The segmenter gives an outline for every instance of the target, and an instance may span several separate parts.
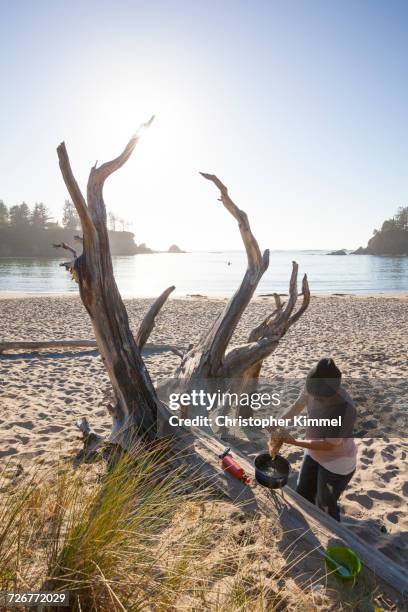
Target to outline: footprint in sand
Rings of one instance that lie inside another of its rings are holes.
[[[367,431],[376,429],[378,425],[378,423],[376,419],[368,419],[364,421],[363,420],[362,425]]]
[[[390,443],[383,449],[382,449],[381,453],[385,455],[385,454],[394,455],[394,453],[398,450],[396,446],[394,444],[390,444]],[[386,441],[386,438],[383,439]]]
[[[369,490],[367,493],[371,498],[379,500],[398,504],[398,507],[401,503],[401,499],[400,496],[388,491],[382,491],[382,492],[375,490]]]
[[[358,494],[353,492],[346,495],[346,498],[351,501],[354,501],[358,503],[367,509],[371,509],[373,506],[373,502],[368,495],[364,494]]]
[[[6,457],[17,454],[18,452],[16,448],[15,447],[11,447],[6,450],[2,451],[0,451],[0,458],[5,457]]]
[[[402,512],[394,511],[395,512],[388,513],[386,516],[387,520],[392,523],[394,524],[398,524],[399,520],[399,518],[402,514]]]
[[[388,450],[389,449],[382,449],[381,452],[381,456],[384,461],[390,461],[395,460],[395,456],[393,452]]]
[[[14,426],[20,427],[31,430],[34,428],[34,425],[32,421],[26,421],[22,422],[15,422],[11,424]]]
[[[384,474],[380,473],[379,474],[380,478],[381,476],[385,482],[388,483],[399,474],[399,472],[398,468],[393,470],[390,470],[388,467],[387,470]]]
[[[375,449],[372,449],[366,448],[362,450],[362,456],[368,459],[368,460],[372,460],[374,457],[376,453]]]
[[[42,434],[46,434],[59,432],[63,430],[65,428],[64,427],[56,425],[50,425],[40,430],[38,430],[38,433]]]

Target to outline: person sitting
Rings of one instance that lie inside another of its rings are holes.
[[[322,509],[336,520],[340,521],[339,499],[355,473],[357,453],[355,442],[352,436],[356,415],[356,408],[351,398],[341,385],[341,372],[330,357],[319,360],[316,366],[312,368],[307,376],[305,387],[297,399],[282,416],[291,419],[306,409],[308,418],[329,419],[341,417],[341,427],[306,427],[306,440],[297,439],[285,432],[283,436],[278,432],[275,436],[272,429],[268,445],[270,454],[274,456],[282,443],[304,448],[305,452],[298,479],[296,491],[305,498]]]

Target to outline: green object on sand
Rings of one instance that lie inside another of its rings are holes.
[[[335,545],[329,547],[324,551],[323,555],[326,561],[326,565],[329,571],[334,572],[336,576],[340,577],[343,580],[356,580],[361,570],[361,563],[359,557],[349,548]]]

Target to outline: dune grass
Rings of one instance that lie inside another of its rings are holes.
[[[330,609],[333,599],[325,588],[314,589],[313,585],[324,580],[324,573],[302,576],[303,555],[291,557],[279,548],[280,535],[274,523],[264,517],[250,518],[234,505],[215,497],[211,491],[186,487],[194,476],[180,469],[158,473],[163,466],[163,454],[157,448],[153,451],[138,450],[131,456],[122,457],[110,473],[98,474],[96,466],[83,466],[75,471],[68,464],[56,466],[52,471],[36,471],[30,478],[14,479],[6,468],[0,476],[0,590],[35,590],[69,591],[71,610],[131,611],[206,610],[224,611],[299,610]],[[298,566],[297,579],[293,579],[293,570]]]

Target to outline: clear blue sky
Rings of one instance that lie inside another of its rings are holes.
[[[214,172],[229,186],[232,197],[248,214],[262,248],[352,248],[366,243],[373,229],[399,205],[408,203],[408,3],[392,1],[205,1],[39,1],[1,1],[0,48],[1,88],[0,197],[8,204],[43,201],[57,217],[67,195],[59,171],[55,148],[64,139],[77,177],[84,188],[90,166],[117,154],[140,122],[157,112],[157,119],[134,156],[106,185],[105,197],[108,207],[131,222],[137,240],[162,249],[175,242],[188,249],[242,248],[233,219],[218,205],[214,188],[198,176],[198,170]]]

